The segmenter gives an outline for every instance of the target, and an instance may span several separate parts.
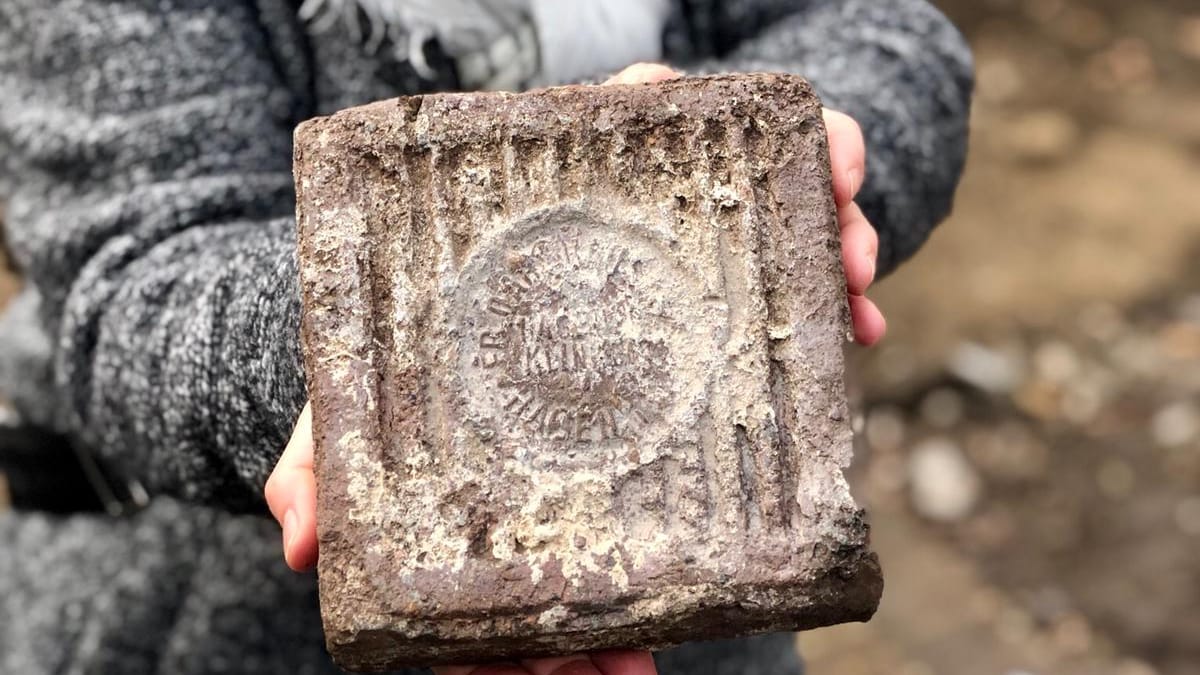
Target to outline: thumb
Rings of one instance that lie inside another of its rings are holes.
[[[264,495],[271,512],[282,527],[284,556],[289,567],[298,572],[308,570],[315,565],[317,557],[316,512],[316,485],[313,470],[313,455],[314,449],[311,406],[306,405],[297,421],[291,438],[265,486]]]
[[[675,79],[682,77],[680,73],[665,65],[652,63],[637,63],[627,67],[603,83],[606,85],[623,84],[627,85],[636,84],[652,83]]]

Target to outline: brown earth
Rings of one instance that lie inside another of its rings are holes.
[[[1200,7],[1191,2],[940,1],[975,47],[979,77],[971,154],[954,215],[915,259],[879,286],[876,295],[892,324],[884,347],[857,354],[865,427],[852,480],[870,510],[887,581],[881,611],[871,623],[809,632],[800,640],[813,674],[1071,673],[1136,675],[1200,673],[1200,266]]]

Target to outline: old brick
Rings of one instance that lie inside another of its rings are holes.
[[[842,380],[848,313],[820,102],[797,76],[761,75],[686,79],[657,85],[559,88],[524,94],[440,95],[380,102],[309,122],[297,131],[296,162],[306,365],[315,418],[319,491],[320,589],[329,649],[343,667],[364,669],[476,661],[617,647],[661,647],[689,640],[812,627],[871,616],[882,584],[863,519],[842,478],[852,442]]]

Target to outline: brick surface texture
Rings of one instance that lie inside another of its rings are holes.
[[[297,131],[296,158],[305,355],[316,428],[322,609],[330,651],[343,667],[365,670],[623,647],[662,647],[689,640],[811,627],[870,617],[883,584],[862,516],[842,479],[852,441],[843,383],[848,314],[821,105],[803,79],[778,74],[685,79],[654,85],[558,88],[525,94],[436,95],[379,102],[306,123]]]

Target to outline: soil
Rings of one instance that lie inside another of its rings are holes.
[[[876,297],[892,324],[884,346],[855,354],[863,414],[853,485],[870,512],[887,582],[880,612],[871,623],[814,631],[800,639],[814,675],[983,673],[1200,674],[1200,265],[1200,113],[1200,7],[1193,2],[947,0],[938,3],[962,29],[975,48],[978,76],[971,154],[954,213],[916,258],[878,286]]]

